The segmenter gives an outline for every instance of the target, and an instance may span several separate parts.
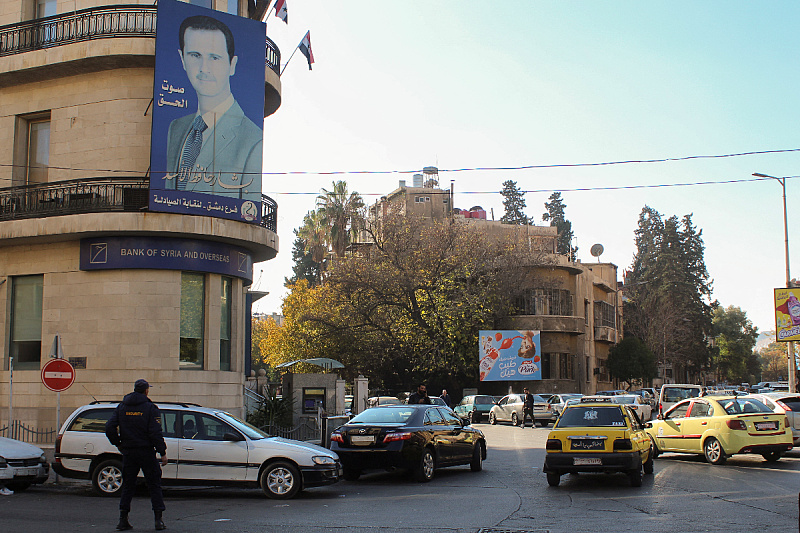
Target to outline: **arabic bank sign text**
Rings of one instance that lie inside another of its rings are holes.
[[[186,239],[129,237],[101,237],[81,240],[80,256],[80,270],[123,269],[159,269],[206,272],[242,278],[247,286],[252,282],[253,262],[248,250],[223,243]]]
[[[479,361],[480,381],[518,381],[541,380],[541,343],[539,331],[523,330],[481,330],[479,338]]]

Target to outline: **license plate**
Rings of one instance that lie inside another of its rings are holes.
[[[571,449],[576,450],[604,450],[604,441],[599,439],[571,439]]]
[[[16,475],[21,476],[32,476],[37,474],[38,472],[38,468],[34,467],[35,468],[22,468],[16,469]]]
[[[375,441],[374,436],[364,436],[354,435],[350,437],[350,442],[355,445],[366,445],[373,444]]]
[[[575,457],[573,460],[573,465],[577,466],[594,465],[598,466],[602,464],[601,458],[584,458]]]
[[[754,423],[756,430],[762,430],[760,431],[769,430],[777,430],[778,426],[777,422],[772,421],[770,422],[756,422]]]

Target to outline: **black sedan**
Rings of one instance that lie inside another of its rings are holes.
[[[469,464],[473,472],[480,471],[487,453],[485,437],[481,431],[470,426],[447,408],[434,405],[388,405],[367,409],[333,432],[331,436],[331,450],[337,453],[342,463],[345,479],[354,481],[366,470],[402,468],[410,470],[416,480],[422,482],[431,481],[435,468]]]

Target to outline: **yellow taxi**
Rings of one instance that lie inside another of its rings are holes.
[[[549,434],[546,444],[546,455],[544,468],[549,486],[558,486],[562,474],[581,472],[626,473],[632,486],[642,486],[642,474],[652,474],[654,454],[651,441],[644,429],[644,425],[629,405],[613,403],[612,398],[584,397],[579,401],[566,407]]]
[[[646,430],[655,444],[656,455],[662,452],[677,452],[704,455],[707,462],[715,465],[724,463],[730,455],[746,453],[760,454],[768,461],[777,461],[781,455],[792,448],[792,432],[785,414],[775,413],[756,398],[745,396],[704,396],[685,400],[678,403],[656,420],[646,424]]]

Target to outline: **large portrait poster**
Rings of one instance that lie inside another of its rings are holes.
[[[160,0],[158,4],[153,107],[149,209],[155,211],[219,217],[260,224],[266,26],[261,22],[173,0]]]
[[[800,288],[779,288],[774,290],[776,317],[776,340],[779,342],[800,341]]]
[[[480,381],[512,381],[541,380],[541,351],[540,332],[527,330],[481,330],[479,334],[479,359]]]

